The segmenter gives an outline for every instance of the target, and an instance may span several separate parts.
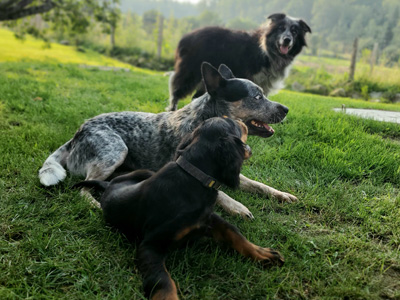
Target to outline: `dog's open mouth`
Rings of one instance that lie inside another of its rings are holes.
[[[280,45],[279,50],[281,54],[286,55],[289,51],[291,47],[283,45]]]
[[[269,137],[273,135],[274,133],[274,129],[266,123],[256,120],[251,120],[246,122],[246,126],[248,127],[249,133],[249,134],[254,135],[256,135],[262,137]]]

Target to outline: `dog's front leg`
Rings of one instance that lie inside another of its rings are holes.
[[[288,193],[277,190],[264,184],[248,178],[241,174],[240,175],[240,188],[246,191],[254,193],[259,193],[265,195],[265,196],[275,198],[281,201],[289,202],[293,202],[299,200],[294,196]]]
[[[244,206],[244,205],[237,201],[233,199],[226,194],[221,191],[218,191],[217,202],[217,204],[221,206],[224,210],[231,214],[239,214],[243,217],[253,219],[254,217],[247,207]]]
[[[209,229],[208,234],[212,236],[216,240],[227,244],[233,248],[245,257],[247,257],[255,261],[261,262],[265,264],[276,264],[281,265],[284,263],[284,259],[282,255],[277,251],[273,249],[269,248],[263,248],[256,245],[247,240],[240,232],[237,228],[226,221],[219,216],[214,213],[210,217],[208,224],[207,224]]]
[[[142,242],[139,247],[138,252],[138,267],[143,277],[143,282],[145,294],[146,297],[152,300],[179,300],[175,283],[171,278],[165,267],[165,260],[166,252],[145,242]]]

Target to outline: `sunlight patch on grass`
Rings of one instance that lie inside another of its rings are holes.
[[[155,72],[148,70],[137,68],[130,65],[105,56],[90,50],[85,50],[85,52],[79,52],[74,47],[51,43],[51,47],[48,49],[43,41],[27,36],[25,40],[20,40],[15,37],[14,33],[6,29],[0,28],[0,62],[25,61],[39,61],[48,63],[51,62],[53,63],[76,64],[91,66],[104,66],[124,68],[149,74],[155,73]]]

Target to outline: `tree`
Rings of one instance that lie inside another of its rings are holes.
[[[117,25],[118,22],[120,18],[121,14],[119,7],[118,7],[116,2],[120,0],[115,0],[108,2],[104,2],[101,10],[97,10],[96,19],[102,23],[103,27],[103,32],[110,34],[110,40],[112,49],[116,48],[115,47],[115,32]]]
[[[42,14],[44,21],[50,23],[54,29],[63,28],[68,27],[73,34],[86,32],[88,28],[94,19],[108,24],[115,29],[116,24],[119,16],[119,11],[116,6],[119,4],[119,0],[0,0],[0,21],[9,21],[8,25],[12,27],[18,25],[22,35],[25,32],[36,32],[36,36],[43,37],[43,34],[37,30],[32,30],[32,25],[26,22],[21,25],[17,20],[38,14]]]
[[[143,27],[147,34],[149,35],[153,34],[154,30],[155,30],[160,13],[156,10],[149,10],[151,11],[146,11],[143,15]]]
[[[18,1],[8,0],[0,0],[0,21],[13,20],[23,18],[28,16],[47,12],[51,10],[56,6],[58,1],[52,0],[43,0],[39,1],[29,0],[22,0]]]
[[[227,27],[232,29],[239,30],[247,30],[247,31],[255,29],[259,27],[260,25],[248,19],[237,17],[239,18],[231,19],[226,25]]]

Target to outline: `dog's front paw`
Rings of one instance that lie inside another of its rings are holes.
[[[224,210],[233,215],[240,215],[244,218],[253,219],[255,218],[248,208],[239,202],[233,199],[224,193],[220,191],[219,190],[218,195],[217,202]]]
[[[242,216],[243,218],[254,219],[254,217],[253,215],[248,208],[239,202],[235,201],[234,203],[230,203],[230,205],[224,208],[227,212],[233,215],[237,215],[235,214]]]
[[[285,192],[277,191],[275,192],[277,193],[272,194],[272,197],[277,199],[283,202],[289,202],[289,203],[298,201],[298,198],[293,195],[290,194]]]
[[[80,192],[81,196],[85,198],[85,200],[86,200],[90,203],[92,207],[96,208],[100,208],[101,210],[101,206],[99,202],[92,196],[87,188],[82,188]]]
[[[257,256],[255,259],[260,262],[265,266],[275,265],[282,266],[284,263],[284,257],[277,251],[271,248],[266,248],[258,247],[257,251],[256,249]]]
[[[254,219],[254,216],[253,215],[247,207],[243,206],[243,209],[239,210],[238,210],[234,213],[240,214],[243,218]]]

